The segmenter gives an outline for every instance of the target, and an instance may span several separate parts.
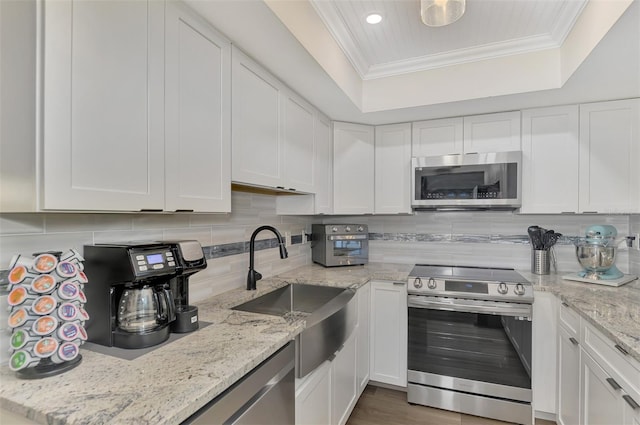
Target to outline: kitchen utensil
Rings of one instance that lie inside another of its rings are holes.
[[[531,267],[532,273],[540,275],[545,275],[550,273],[550,250],[532,250]]]

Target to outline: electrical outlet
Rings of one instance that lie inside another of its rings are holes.
[[[640,233],[635,233],[635,240],[632,242],[636,249],[640,251]]]

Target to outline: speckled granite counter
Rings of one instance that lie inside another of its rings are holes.
[[[167,344],[133,361],[123,360],[82,349],[83,360],[80,366],[59,376],[32,381],[18,379],[4,366],[0,372],[0,406],[42,423],[59,424],[89,423],[94,424],[178,424],[280,348],[305,328],[304,320],[297,318],[283,318],[230,310],[229,308],[283,286],[288,282],[358,288],[370,280],[405,281],[413,266],[401,264],[371,263],[365,266],[327,268],[317,265],[307,265],[273,278],[258,281],[258,291],[233,290],[199,303],[200,319],[214,324],[180,339],[178,343]],[[636,281],[617,289],[561,280],[560,275],[539,276],[519,271],[534,284],[535,291],[552,291],[640,361],[640,282]]]
[[[82,363],[74,369],[58,376],[37,380],[20,380],[5,366],[0,369],[0,407],[42,423],[57,424],[179,424],[284,345],[304,329],[305,323],[300,317],[286,318],[229,310],[229,308],[283,286],[288,282],[317,284],[357,288],[369,281],[372,277],[404,280],[412,266],[377,264],[329,269],[315,265],[305,266],[277,277],[258,281],[258,291],[232,290],[198,304],[200,320],[213,323],[206,327],[131,361],[81,349]]]
[[[640,281],[637,280],[617,288],[594,284],[565,280],[561,277],[563,273],[556,273],[540,276],[528,272],[520,271],[523,276],[533,284],[536,291],[550,291],[559,297],[584,318],[616,343],[628,351],[633,358],[640,362]]]

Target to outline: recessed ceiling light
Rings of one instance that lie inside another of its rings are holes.
[[[381,22],[382,21],[382,17],[381,15],[376,13],[372,13],[372,14],[367,15],[366,20],[367,23],[372,24],[377,24]]]

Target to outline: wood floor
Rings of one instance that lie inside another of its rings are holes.
[[[462,414],[423,406],[410,405],[407,401],[405,392],[397,391],[369,385],[364,391],[347,422],[347,425],[387,425],[391,424],[398,425],[505,425],[509,423],[500,421]],[[554,425],[554,422],[536,420],[536,425]]]

